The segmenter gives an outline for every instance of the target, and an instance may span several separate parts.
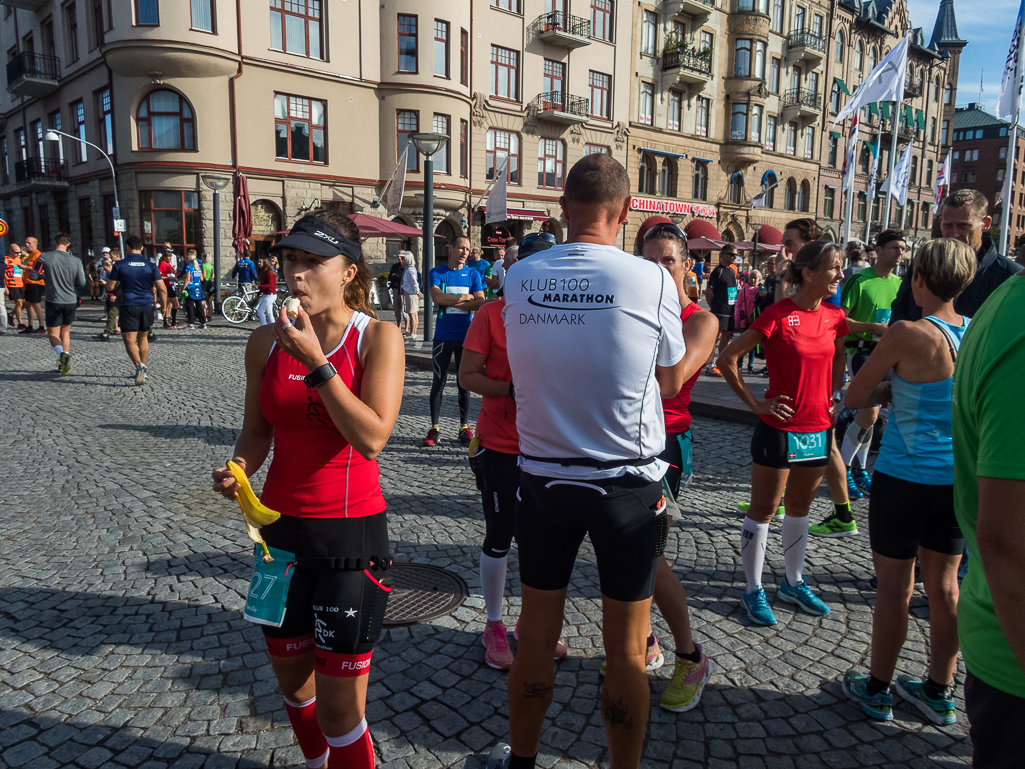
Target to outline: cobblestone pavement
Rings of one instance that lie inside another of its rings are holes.
[[[79,324],[72,335],[72,375],[58,378],[53,353],[41,338],[9,335],[0,339],[0,375],[6,403],[0,414],[0,449],[5,459],[0,488],[0,764],[12,767],[289,767],[302,765],[272,678],[259,628],[241,620],[251,557],[238,510],[208,492],[209,470],[228,456],[241,422],[244,329],[162,332],[151,353],[149,386],[131,386],[132,370],[120,344],[90,341],[96,325]],[[777,603],[777,627],[753,627],[738,608],[743,584],[735,503],[747,498],[749,426],[700,419],[695,422],[697,479],[682,501],[684,518],[673,522],[666,555],[689,592],[696,635],[717,668],[698,709],[679,715],[659,710],[656,702],[672,671],[669,664],[651,674],[652,706],[644,767],[963,767],[971,755],[961,700],[957,726],[937,729],[904,703],[897,706],[893,724],[871,724],[845,699],[838,682],[847,668],[868,663],[872,603],[865,503],[855,503],[861,536],[811,542],[807,573],[834,611],[824,619],[796,613]],[[427,427],[427,372],[409,371],[401,418],[380,462],[395,555],[452,569],[469,583],[472,596],[452,615],[426,625],[389,629],[381,639],[373,663],[367,715],[382,765],[391,769],[482,766],[490,747],[507,735],[505,675],[485,667],[479,636],[485,620],[476,564],[484,521],[463,452],[455,443],[454,390],[446,398],[442,446],[426,452],[418,444]],[[597,699],[602,653],[598,582],[591,551],[585,545],[570,591],[564,636],[572,653],[558,666],[557,689],[538,762],[544,768],[608,765]],[[926,601],[919,590],[898,671],[922,674],[926,658]],[[784,569],[778,534],[773,534],[767,566],[770,601]],[[507,593],[511,618],[519,609],[515,548]],[[812,514],[816,519],[828,510],[822,496]],[[666,627],[656,620],[656,630],[671,647]]]

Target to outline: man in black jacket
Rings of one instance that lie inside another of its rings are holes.
[[[993,291],[1022,268],[1014,262],[998,253],[996,245],[984,234],[992,224],[992,218],[988,215],[989,203],[985,196],[973,189],[960,189],[945,198],[940,208],[942,236],[963,241],[975,250],[978,262],[975,278],[965,291],[953,301],[956,313],[970,317],[974,315]],[[922,318],[922,310],[914,300],[911,288],[912,269],[908,269],[892,306],[890,324],[902,320],[916,321]]]

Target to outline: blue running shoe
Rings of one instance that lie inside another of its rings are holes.
[[[777,592],[777,596],[783,600],[800,606],[804,611],[812,615],[821,616],[830,613],[829,607],[815,595],[803,580],[796,586],[791,587],[785,577]]]
[[[864,497],[864,493],[859,489],[855,482],[852,471],[848,470],[847,475],[847,487],[850,500],[851,499],[860,499]]]
[[[845,674],[842,684],[843,691],[850,699],[858,703],[865,714],[875,720],[892,721],[893,699],[892,694],[885,692],[869,695],[867,689],[869,678],[868,676],[858,674],[856,670],[852,669]]]
[[[744,607],[751,621],[758,625],[767,626],[775,625],[777,620],[768,604],[766,596],[763,587],[759,586],[758,590],[752,593],[745,593],[742,598]]]
[[[947,687],[947,697],[933,699],[927,696],[924,690],[923,680],[902,674],[897,677],[896,688],[897,693],[903,698],[923,712],[931,721],[939,725],[950,725],[955,723],[956,719],[953,695],[953,687]]]
[[[866,495],[870,495],[872,482],[870,474],[865,470],[864,469],[851,473],[855,486]]]

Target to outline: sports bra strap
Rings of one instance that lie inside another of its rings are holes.
[[[960,340],[956,338],[944,324],[931,316],[928,316],[924,319],[927,320],[942,332],[947,343],[951,355],[952,361],[956,364],[957,353],[960,344]]]

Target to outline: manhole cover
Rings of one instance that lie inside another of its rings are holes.
[[[392,589],[388,601],[384,625],[403,625],[427,621],[449,614],[462,604],[468,593],[467,585],[461,578],[439,567],[429,565],[409,563],[394,563],[387,573]]]

